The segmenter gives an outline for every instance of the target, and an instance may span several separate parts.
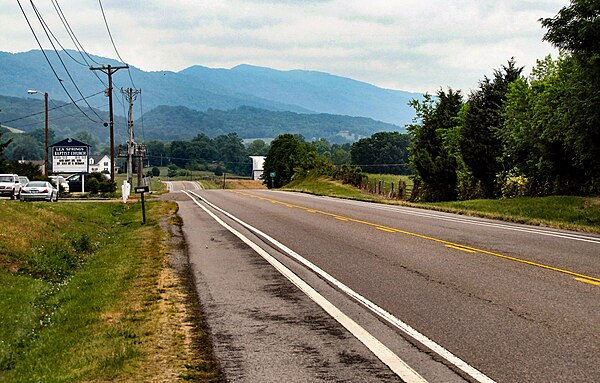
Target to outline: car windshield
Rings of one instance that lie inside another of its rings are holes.
[[[32,181],[34,182],[30,182],[26,185],[29,187],[47,187],[46,182],[42,181]]]
[[[13,178],[10,176],[0,176],[0,182],[13,182]]]

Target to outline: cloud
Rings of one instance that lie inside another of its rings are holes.
[[[564,6],[568,5],[568,0],[523,0],[519,1],[461,0],[442,2],[435,0],[370,0],[278,1],[272,0],[174,0],[167,2],[156,0],[104,0],[103,4],[115,42],[123,58],[133,65],[145,70],[179,70],[194,64],[217,67],[229,67],[244,63],[274,67],[280,69],[307,69],[324,71],[361,80],[385,87],[418,91],[432,91],[448,85],[465,90],[476,87],[479,80],[515,56],[519,65],[532,66],[535,60],[555,51],[549,44],[542,41],[543,31],[538,20],[543,17],[552,17]],[[60,0],[61,7],[87,50],[100,55],[115,57],[96,1]],[[0,0],[3,12],[0,16],[0,49],[15,52],[37,48],[18,8],[12,0]],[[60,31],[61,40],[69,41],[51,5],[39,3],[38,7],[54,31]]]

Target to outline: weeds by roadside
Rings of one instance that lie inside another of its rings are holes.
[[[92,202],[47,204],[39,203],[23,204],[12,201],[0,201],[0,364],[0,381],[22,382],[39,381],[49,382],[90,381],[144,381],[167,382],[182,380],[209,382],[218,381],[218,371],[210,358],[203,363],[194,347],[197,328],[190,311],[194,309],[179,275],[169,265],[170,248],[168,235],[158,224],[160,217],[173,216],[177,205],[164,202],[150,202],[147,206],[148,225],[142,225],[139,204],[103,203]]]

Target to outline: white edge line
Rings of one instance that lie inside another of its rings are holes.
[[[447,350],[382,308],[365,298],[312,263],[295,252],[271,237],[211,203],[201,196],[192,192],[190,193],[194,195],[216,210],[227,216],[238,223],[267,240],[294,259],[304,265],[327,281],[335,286],[342,291],[362,304],[383,319],[398,329],[436,353],[450,363],[480,383],[495,383],[495,381],[485,375]]]
[[[366,346],[369,350],[403,380],[407,383],[427,383],[427,381],[381,342],[345,314],[290,270],[260,247],[242,234],[227,224],[196,200],[190,196],[193,201],[216,221],[225,228],[240,239],[261,256],[283,275],[315,302]],[[190,192],[185,191],[183,192],[189,196]]]
[[[500,223],[490,222],[484,222],[463,217],[450,217],[432,212],[420,211],[413,211],[406,207],[398,207],[390,205],[384,205],[359,201],[347,200],[329,197],[307,195],[302,193],[301,195],[318,199],[323,199],[332,200],[341,203],[367,207],[372,209],[383,210],[409,215],[428,217],[446,221],[463,223],[480,226],[485,226],[521,232],[537,234],[541,235],[586,242],[600,244],[600,238],[580,234],[562,233],[553,231],[534,228],[514,226]],[[279,193],[288,193],[290,192],[275,191]],[[454,214],[452,213],[444,213],[447,214]]]

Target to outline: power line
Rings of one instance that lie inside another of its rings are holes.
[[[69,114],[63,114],[62,116],[50,118],[48,122],[51,122],[64,119],[70,117],[74,117],[80,114],[79,112],[75,112],[77,113]],[[20,126],[16,129],[19,129],[27,127],[34,125],[39,124],[39,122],[34,122],[26,124],[22,125],[18,125]],[[60,107],[60,106],[56,108],[53,109],[61,108]],[[95,108],[99,108],[101,106],[99,106]],[[2,123],[0,123],[0,124],[4,124]]]
[[[42,26],[45,30],[47,28],[51,35],[64,52],[65,53],[75,62],[80,65],[84,66],[88,66],[86,64],[82,63],[78,60],[71,56],[69,52],[64,48],[58,39],[51,30],[43,18],[40,17],[42,16],[38,14],[38,18],[42,24]]]
[[[97,64],[100,64],[84,49],[82,44],[80,43],[71,27],[67,20],[67,19],[62,10],[57,0],[52,0],[52,3],[68,33],[77,49],[88,66],[90,66],[85,59],[81,53],[82,50],[88,57],[92,61]]]
[[[34,5],[33,0],[30,0],[31,6],[32,6],[49,41],[57,56],[69,78],[73,84],[77,91],[84,100],[86,104],[89,108],[98,118],[101,122],[103,120],[101,116],[95,111],[87,101],[71,75],[54,44],[48,32],[50,28],[46,29],[46,25],[43,19],[36,6]],[[94,122],[99,122],[92,119],[86,115],[89,119]]]
[[[135,84],[133,80],[129,66],[122,58],[119,53],[117,49],[108,24],[107,20],[101,0],[98,0],[102,14],[104,21],[106,27],[113,47],[115,51],[115,52],[121,61],[121,62],[127,66],[127,70],[132,84],[133,88],[136,88]]]
[[[25,116],[24,116],[10,120],[0,122],[0,124],[4,124],[21,120],[39,115],[45,113],[45,111],[40,111],[42,112],[38,112]],[[74,102],[68,103],[49,109],[49,111],[50,111],[68,106],[80,101],[84,99],[79,99]],[[98,95],[105,92],[105,91],[101,91],[86,97],[84,98],[90,98]]]
[[[69,98],[73,103],[80,111],[84,115],[89,119],[94,122],[96,122],[87,115],[75,102],[70,94],[67,90],[62,81],[55,70],[45,52],[26,14],[19,0],[16,0],[22,12],[31,31],[46,60],[56,78],[63,89]]]
[[[86,59],[82,51],[87,55],[90,60],[98,64],[88,53],[83,47],[72,29],[57,0],[52,0],[52,4],[68,34],[76,49],[81,56],[87,67],[91,66]],[[106,87],[106,85],[96,72],[93,72],[96,78]]]

